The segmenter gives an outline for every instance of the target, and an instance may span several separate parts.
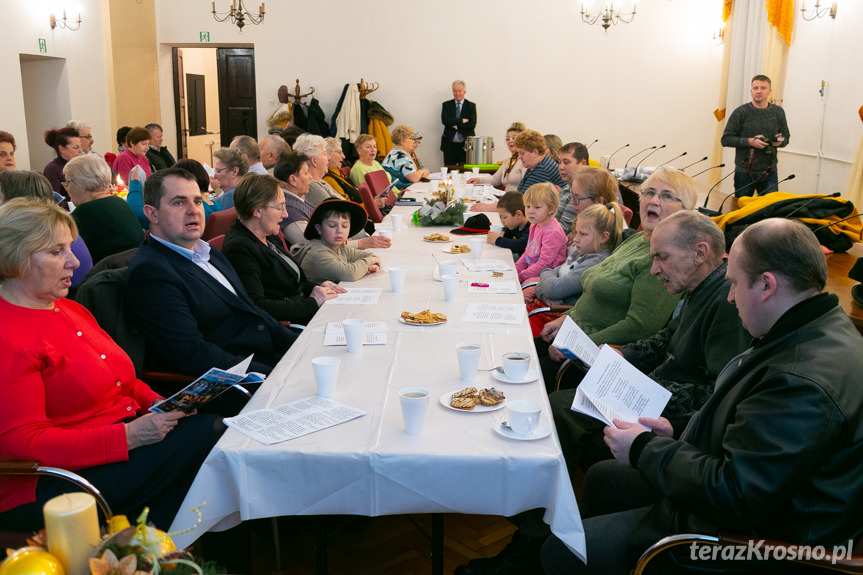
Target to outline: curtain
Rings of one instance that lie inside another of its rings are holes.
[[[794,0],[766,0],[765,8],[767,13],[767,19],[769,23],[775,27],[777,31],[784,39],[787,46],[791,46],[792,34],[792,27],[794,12]]]
[[[851,171],[851,177],[846,191],[843,195],[855,204],[859,208],[863,202],[863,137],[861,140]],[[859,110],[859,115],[862,122],[863,120],[863,105]]]

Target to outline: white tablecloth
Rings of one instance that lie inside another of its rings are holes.
[[[178,547],[185,547],[209,529],[224,530],[244,520],[286,515],[327,514],[387,515],[392,514],[452,512],[509,516],[532,508],[546,508],[545,522],[581,558],[586,548],[580,516],[556,434],[533,442],[503,438],[493,430],[494,423],[507,409],[487,413],[459,412],[441,406],[439,396],[467,385],[459,380],[455,344],[466,341],[482,344],[481,369],[500,365],[503,352],[518,350],[534,354],[532,368],[538,369],[527,319],[520,326],[465,324],[460,321],[468,302],[520,303],[521,295],[467,294],[468,282],[491,279],[491,272],[470,273],[460,265],[462,277],[456,302],[444,303],[442,283],[432,280],[436,264],[432,257],[456,260],[472,256],[442,254],[442,244],[422,242],[422,236],[435,232],[448,233],[448,228],[414,228],[409,216],[416,208],[397,206],[393,213],[404,213],[403,231],[393,233],[391,249],[377,250],[385,269],[350,285],[385,288],[377,306],[324,305],[247,406],[247,410],[273,407],[316,393],[311,358],[328,354],[342,359],[334,400],[369,412],[367,416],[287,442],[267,447],[229,428],[205,461],[170,531],[186,529],[195,519],[187,510],[205,501],[202,525],[190,533],[174,537]],[[348,355],[345,347],[322,347],[325,323],[350,317],[388,322],[388,341],[386,346],[365,346],[360,354]],[[433,392],[422,436],[409,436],[404,432],[397,390],[417,385]],[[479,388],[494,386],[505,393],[508,400],[531,399],[543,404],[543,420],[553,426],[542,379],[528,384],[503,384],[481,371],[473,385]],[[441,326],[419,327],[399,323],[400,312],[428,309],[446,314],[450,320]],[[405,291],[397,295],[390,290],[386,268],[397,264],[407,270]],[[512,262],[511,252],[486,244],[482,256]],[[514,268],[503,279],[516,279]],[[498,223],[496,214],[488,214],[493,223]]]

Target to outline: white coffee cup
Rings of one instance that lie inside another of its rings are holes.
[[[400,401],[404,424],[406,433],[413,435],[420,435],[424,426],[424,422],[429,402],[430,394],[429,390],[422,388],[404,388],[399,391]]]
[[[390,276],[391,288],[394,293],[399,293],[403,291],[405,280],[405,269],[401,267],[392,267],[387,269]]]
[[[440,276],[447,275],[457,275],[457,262],[453,260],[444,260],[439,262],[438,270]]]
[[[376,234],[381,237],[390,238],[392,235],[392,231],[390,230],[376,230]]]
[[[503,355],[503,369],[507,379],[514,381],[520,381],[524,379],[528,372],[531,358],[530,354],[523,352],[508,352]]]
[[[510,426],[514,433],[523,436],[527,436],[535,432],[539,423],[541,408],[540,404],[534,401],[526,400],[516,400],[508,403],[509,421]]]
[[[401,231],[401,228],[403,216],[402,214],[390,214],[390,218],[392,222],[393,230],[395,232]]]
[[[491,225],[490,227],[490,231],[497,234],[502,234],[503,230],[503,226],[499,224],[495,225]]]
[[[472,170],[473,177],[478,177],[480,172],[480,168],[478,167],[473,167]]]
[[[443,178],[445,179],[448,172],[448,167],[441,167],[440,170],[440,172]]]
[[[328,356],[317,357],[312,360],[313,370],[317,388],[317,393],[319,397],[328,398],[333,396],[334,391],[338,377],[340,362],[339,358]]]
[[[364,320],[362,319],[351,318],[342,321],[343,328],[347,345],[347,349],[348,353],[358,353],[362,350],[364,334]]]
[[[445,302],[453,302],[456,298],[458,290],[459,276],[455,275],[441,275],[441,281],[443,285],[444,295]]]
[[[473,237],[469,239],[469,246],[471,250],[471,255],[473,259],[481,259],[483,246],[486,242],[486,238],[484,235],[479,237]]]
[[[478,368],[481,352],[481,345],[477,343],[464,342],[456,345],[457,356],[460,375],[460,379],[465,382],[471,382],[475,379]]]

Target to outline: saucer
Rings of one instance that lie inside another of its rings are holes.
[[[491,371],[491,374],[494,379],[503,383],[520,384],[532,382],[539,378],[539,371],[535,369],[529,369],[523,379],[519,380],[514,380],[507,377],[502,368],[498,367]]]
[[[530,441],[544,438],[550,435],[552,431],[552,425],[546,421],[540,421],[533,433],[526,435],[519,435],[510,429],[502,426],[497,422],[494,423],[494,429],[498,434],[511,439],[523,441]]]
[[[442,282],[441,277],[439,273],[434,273],[433,276],[433,280],[438,282]],[[462,273],[457,271],[455,275],[459,277],[458,281],[461,282],[463,281]]]

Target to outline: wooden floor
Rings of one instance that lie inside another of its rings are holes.
[[[372,518],[364,517],[327,517],[326,521],[329,543],[328,565],[330,575],[406,575],[431,573],[431,515],[403,515]],[[470,558],[496,555],[509,541],[516,528],[503,517],[474,515],[446,514],[444,522],[444,573],[451,574],[457,566],[466,563]],[[310,517],[280,518],[279,526],[283,567],[282,573],[294,575],[315,574],[315,535],[319,519]],[[253,575],[276,573],[274,552],[271,537],[259,533],[268,529],[258,529],[259,535],[253,537]]]

